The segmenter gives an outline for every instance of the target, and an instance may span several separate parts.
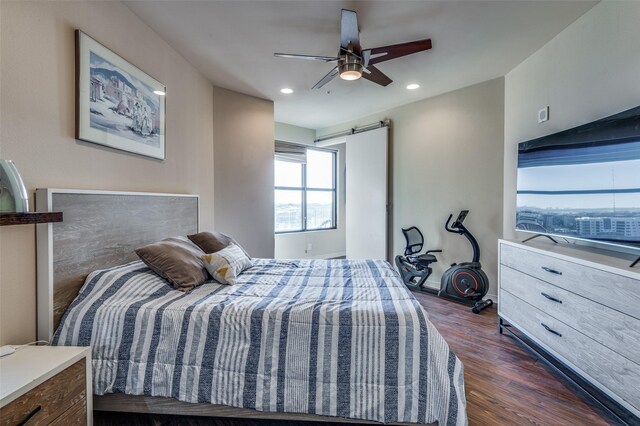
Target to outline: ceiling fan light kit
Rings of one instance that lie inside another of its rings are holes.
[[[317,83],[311,89],[319,89],[339,75],[342,80],[357,80],[361,77],[384,87],[393,82],[390,78],[374,66],[375,64],[419,52],[431,49],[432,45],[431,40],[427,39],[387,46],[363,50],[360,43],[358,22],[356,12],[342,8],[341,15],[341,44],[337,57],[332,57],[313,55],[275,53],[274,56],[284,58],[312,60],[326,62],[338,62],[336,66]]]
[[[362,77],[362,71],[363,67],[360,59],[354,56],[350,55],[344,55],[344,60],[342,58],[339,66],[340,78],[347,80],[356,80]]]

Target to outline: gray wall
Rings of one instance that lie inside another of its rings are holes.
[[[216,230],[232,235],[252,256],[270,258],[274,257],[274,196],[273,185],[274,125],[273,102],[260,99],[219,88],[214,88],[213,99],[214,154],[215,188],[210,188],[215,196],[215,219]]]
[[[184,193],[200,194],[201,226],[213,227],[213,171],[212,84],[120,2],[0,2],[1,96],[0,157],[15,160],[30,195],[37,188],[49,187]],[[74,31],[77,27],[167,85],[166,114],[166,161],[160,161],[75,140],[75,70]],[[20,225],[0,228],[0,344],[17,344],[35,340],[36,300],[35,226]]]
[[[598,4],[543,47],[505,76],[504,207],[504,237],[511,239],[525,237],[514,232],[515,223],[517,143],[580,125],[640,105],[640,1],[606,1]],[[541,124],[537,124],[537,111],[546,106],[550,106],[550,120]]]
[[[279,234],[275,235],[275,257],[283,259],[312,258],[323,258],[343,256],[346,254],[345,237],[345,144],[328,147],[338,151],[337,166],[337,194],[338,200],[337,229],[332,230]],[[275,123],[275,138],[279,140],[312,146],[314,146],[316,131],[284,123]],[[307,250],[310,244],[312,250]]]
[[[466,223],[479,241],[482,252],[482,261],[491,282],[490,294],[496,294],[497,266],[497,242],[502,230],[502,187],[504,108],[504,80],[500,78],[376,114],[351,122],[317,131],[318,136],[329,134],[355,126],[367,124],[387,118],[392,121],[390,136],[391,150],[392,250],[394,254],[402,253],[405,242],[400,228],[415,225],[424,232],[428,248],[442,248],[444,252],[435,267],[429,284],[437,286],[442,273],[451,263],[471,260],[471,251],[468,242],[462,237],[447,233],[443,228],[447,216],[464,208],[472,210]]]
[[[313,146],[315,138],[315,131],[316,130],[279,122],[275,122],[275,138],[282,141],[295,143]]]
[[[37,188],[68,188],[200,194],[200,229],[223,228],[236,237],[253,253],[268,257],[273,255],[273,161],[273,103],[213,88],[210,82],[120,2],[2,2],[0,6],[0,105],[0,158],[12,159],[16,162],[30,194]],[[74,29],[80,29],[167,85],[166,114],[167,157],[164,162],[75,140],[75,70]],[[24,343],[35,340],[36,296],[35,227],[20,225],[0,227],[0,345]],[[220,144],[217,175],[218,181],[214,182],[214,141]],[[215,200],[220,216],[214,220],[214,187],[220,187],[220,194]],[[248,195],[242,203],[235,194]]]

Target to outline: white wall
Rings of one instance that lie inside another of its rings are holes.
[[[337,166],[337,181],[338,200],[337,229],[295,233],[275,234],[275,258],[286,259],[311,258],[327,258],[344,256],[346,252],[345,243],[345,193],[344,189],[345,177],[345,148],[344,144],[328,147],[338,151]],[[316,134],[315,130],[300,127],[284,123],[275,123],[275,139],[283,141],[313,146]],[[311,250],[307,250],[311,244]]]
[[[602,1],[559,34],[552,40],[506,75],[505,80],[504,206],[504,236],[511,239],[521,237],[514,230],[515,224],[517,143],[580,125],[640,105],[640,1]],[[537,111],[547,105],[550,107],[550,120],[541,124],[537,124]]]
[[[390,143],[392,215],[390,221],[392,228],[392,253],[397,254],[403,253],[405,242],[400,228],[416,225],[424,232],[427,248],[443,248],[444,252],[439,258],[429,283],[438,287],[441,275],[451,263],[471,260],[471,249],[465,238],[445,232],[444,223],[449,213],[457,214],[463,207],[471,210],[466,223],[478,240],[482,251],[481,260],[491,282],[490,294],[496,294],[497,264],[497,242],[502,230],[502,186],[504,107],[504,80],[499,78],[332,127],[318,130],[317,136],[330,134],[356,126],[360,126],[386,119],[391,119]]]
[[[215,187],[208,188],[215,194],[215,204],[216,230],[232,236],[254,257],[274,258],[274,165],[273,161],[274,139],[273,102],[260,99],[219,88],[214,88],[213,99],[214,155]]]

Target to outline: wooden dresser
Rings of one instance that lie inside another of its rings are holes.
[[[28,346],[20,348],[13,354],[0,359],[0,425],[79,425],[92,424],[91,348],[76,347]]]
[[[537,345],[537,352],[559,362],[559,369],[568,368],[570,379],[574,375],[587,384],[582,387],[624,420],[631,423],[640,422],[640,272],[629,267],[630,261],[620,257],[607,256],[606,252],[565,244],[558,245],[535,243],[527,245],[501,240],[499,244],[499,302],[500,330],[515,330]]]

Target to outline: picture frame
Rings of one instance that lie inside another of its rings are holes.
[[[161,160],[166,159],[165,124],[165,98],[166,86],[81,31],[76,29],[76,139]]]

